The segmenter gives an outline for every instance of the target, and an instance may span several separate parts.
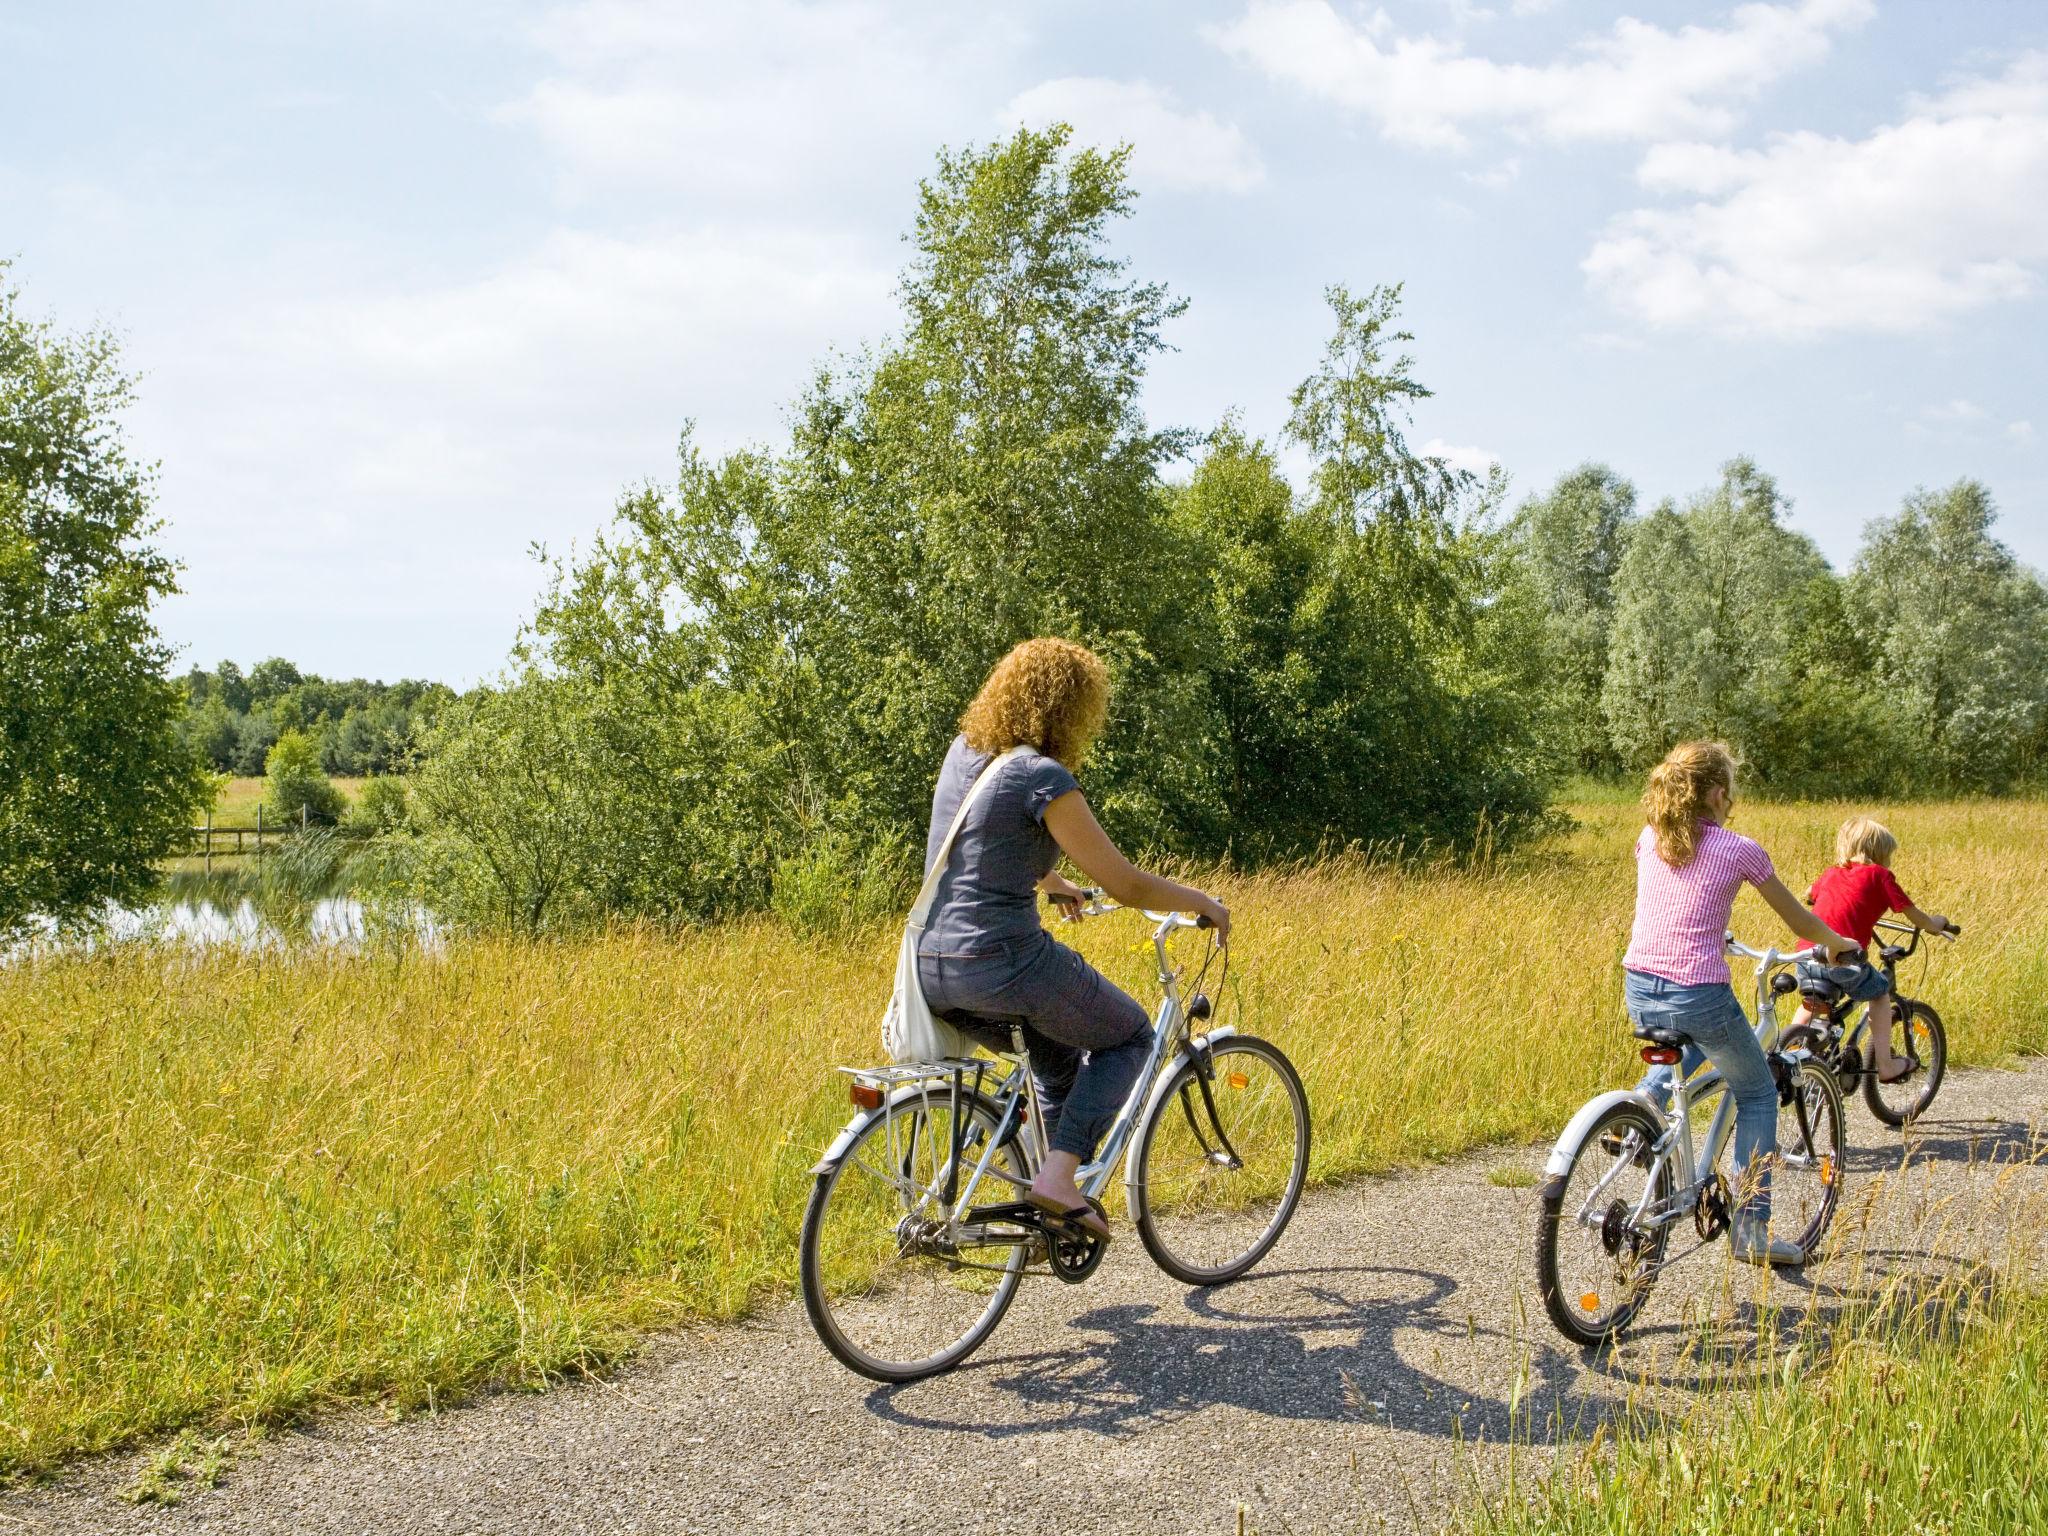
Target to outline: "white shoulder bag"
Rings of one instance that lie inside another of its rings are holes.
[[[995,757],[967,792],[927,874],[908,919],[900,949],[894,992],[882,1021],[883,1045],[892,1062],[899,1064],[928,1063],[971,1057],[975,1046],[953,1026],[933,1016],[921,991],[917,965],[918,939],[924,929],[955,840],[970,809],[1004,764],[1021,749],[1014,747]]]

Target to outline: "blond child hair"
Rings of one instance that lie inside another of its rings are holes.
[[[1837,864],[1845,866],[1860,862],[1888,867],[1898,846],[1898,840],[1892,832],[1873,817],[1859,815],[1847,819],[1838,830],[1835,847]]]
[[[1700,820],[1712,814],[1707,795],[1717,786],[1733,796],[1738,761],[1729,747],[1719,742],[1687,742],[1676,745],[1650,775],[1643,802],[1647,820],[1654,833],[1659,857],[1674,870],[1689,864],[1698,851]]]

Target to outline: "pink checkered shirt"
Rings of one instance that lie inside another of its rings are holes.
[[[1666,864],[1657,851],[1654,831],[1646,826],[1635,845],[1638,879],[1635,915],[1624,966],[1684,985],[1726,983],[1731,978],[1723,947],[1734,900],[1743,884],[1760,885],[1774,876],[1774,866],[1760,844],[1703,819],[1696,857],[1679,869]]]

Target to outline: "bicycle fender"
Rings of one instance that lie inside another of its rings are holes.
[[[1612,1090],[1595,1097],[1577,1112],[1556,1141],[1545,1166],[1545,1178],[1561,1178],[1569,1171],[1574,1156],[1599,1119],[1620,1103],[1636,1104],[1660,1124],[1664,1118],[1664,1111],[1648,1094],[1635,1090]]]
[[[929,1088],[917,1083],[909,1083],[895,1089],[878,1109],[857,1111],[832,1141],[821,1158],[808,1172],[813,1176],[823,1175],[841,1158],[869,1123],[892,1112],[905,1102],[927,1097],[937,1100],[947,1098],[949,1090],[941,1088]]]
[[[1155,1113],[1183,1063],[1199,1052],[1205,1051],[1213,1042],[1238,1034],[1236,1025],[1220,1025],[1214,1029],[1192,1037],[1156,1079],[1137,1124],[1141,1124]],[[1125,1166],[1127,1202],[1133,1202],[1126,1207],[1134,1210],[1137,1196],[1137,1168],[1135,1159],[1126,1155]]]

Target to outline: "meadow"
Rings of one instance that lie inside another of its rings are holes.
[[[384,1400],[398,1410],[446,1401],[489,1381],[531,1386],[615,1360],[645,1330],[688,1319],[729,1319],[790,1290],[808,1167],[849,1108],[832,1064],[872,1061],[893,958],[892,931],[818,940],[765,920],[676,934],[634,927],[574,939],[462,939],[437,959],[399,943],[358,955],[105,950],[0,966],[0,1475],[29,1473],[157,1431],[279,1422],[336,1401]],[[1313,1177],[1323,1182],[1449,1156],[1484,1143],[1549,1138],[1587,1093],[1633,1074],[1619,1003],[1636,813],[1626,804],[1579,804],[1570,833],[1495,862],[1415,868],[1339,858],[1278,872],[1208,872],[1238,922],[1219,1018],[1282,1043],[1303,1069],[1317,1120]],[[2048,803],[1987,800],[1882,808],[1904,845],[1896,868],[1917,899],[1966,923],[1966,939],[1915,959],[1905,985],[1942,1007],[1957,1062],[1990,1061],[2048,1043]],[[1824,863],[1843,805],[1743,805],[1738,818],[1799,886]],[[1116,916],[1067,933],[1150,1005],[1144,933],[1137,919]],[[1746,895],[1736,925],[1753,942],[1778,932],[1761,903]]]
[[[261,776],[239,776],[223,775],[213,807],[213,824],[220,828],[253,828],[256,824],[257,811],[264,799],[267,781]],[[340,776],[329,780],[351,804],[355,801],[365,780],[360,777]],[[274,813],[266,812],[266,824],[273,826],[279,824]]]

